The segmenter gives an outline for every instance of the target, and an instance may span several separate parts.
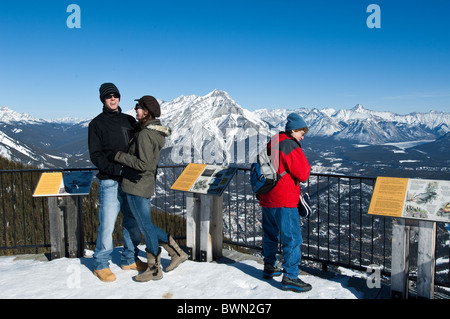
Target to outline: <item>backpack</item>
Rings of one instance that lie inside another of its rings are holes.
[[[286,171],[279,175],[272,161],[268,155],[266,149],[257,156],[257,161],[251,165],[250,177],[250,181],[252,188],[253,192],[258,196],[267,193],[275,187],[279,179],[287,173]]]

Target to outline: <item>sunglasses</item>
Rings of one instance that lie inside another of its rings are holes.
[[[134,109],[136,111],[139,109],[143,109],[143,107],[138,104],[137,103]]]
[[[106,94],[105,99],[111,99],[112,97],[116,98],[120,98],[120,94],[116,93],[112,93],[107,95]]]

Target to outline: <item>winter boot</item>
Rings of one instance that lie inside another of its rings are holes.
[[[148,268],[148,264],[144,262],[139,259],[137,259],[136,262],[130,265],[122,265],[122,270],[135,270],[140,271],[138,272],[144,271]]]
[[[283,290],[287,290],[295,292],[304,292],[309,291],[313,288],[312,287],[311,285],[304,282],[300,279],[298,278],[292,279],[288,278],[284,275],[281,284],[281,289]]]
[[[104,269],[98,270],[94,270],[94,275],[104,282],[112,282],[116,280],[116,276],[115,275],[110,269],[111,268],[106,268]]]
[[[171,258],[171,260],[170,264],[166,267],[165,271],[168,272],[173,270],[180,265],[180,264],[188,259],[188,255],[180,248],[173,238],[169,234],[168,239],[169,237],[169,242],[167,243],[161,243],[162,247],[166,250]]]
[[[152,280],[159,280],[163,277],[163,273],[162,273],[160,260],[161,256],[161,248],[159,248],[157,256],[147,251],[146,251],[148,263],[148,268],[142,273],[134,277],[134,280],[138,282],[146,282]]]
[[[263,278],[268,279],[272,279],[273,277],[280,276],[282,273],[282,269],[269,263],[265,263],[264,266],[263,274]]]

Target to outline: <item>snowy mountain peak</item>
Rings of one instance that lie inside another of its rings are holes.
[[[240,143],[251,135],[258,134],[258,141],[284,130],[288,114],[295,112],[304,118],[309,128],[308,136],[370,144],[377,144],[425,140],[432,141],[450,132],[450,113],[444,112],[413,113],[401,115],[390,112],[372,111],[359,104],[350,109],[333,110],[335,109],[299,108],[294,110],[285,108],[274,110],[263,109],[252,111],[246,109],[237,104],[227,92],[216,89],[203,96],[193,95],[181,96],[170,101],[160,101],[162,123],[172,129],[172,134],[165,146],[171,152],[170,148],[174,148],[175,157],[193,149],[192,154],[217,154],[214,150],[224,150],[224,157],[211,158],[210,163],[220,163],[232,156],[233,149],[228,143]],[[58,120],[46,120],[36,119],[27,114],[15,112],[5,106],[0,108],[0,126],[4,135],[0,144],[0,153],[24,156],[31,158],[30,163],[39,162],[38,158],[13,149],[13,143],[7,143],[6,136],[30,146],[34,153],[43,152],[34,148],[41,148],[45,151],[65,152],[62,157],[74,159],[80,154],[87,154],[87,125],[89,121],[79,122],[70,119]],[[248,158],[253,150],[246,149],[245,153]],[[134,108],[125,113],[135,116]],[[184,151],[179,151],[181,146]]]
[[[363,105],[359,104],[358,104],[354,106],[351,110],[355,112],[362,113],[368,110],[366,109],[365,109]]]
[[[205,96],[206,97],[211,97],[209,96],[220,97],[225,97],[231,99],[231,98],[227,92],[217,89],[215,89]]]
[[[89,121],[87,119],[73,118],[68,117],[64,118],[47,120],[45,119],[39,119],[32,116],[26,113],[20,113],[12,110],[6,106],[2,106],[4,107],[0,107],[0,123],[7,123],[9,124],[18,122],[23,124],[28,123],[54,123],[73,124],[77,124],[82,122]]]
[[[30,121],[34,122],[39,121],[30,115],[26,113],[19,113],[10,109],[6,106],[2,106],[4,107],[0,107],[0,122],[8,123],[15,122],[19,122],[26,121],[26,122]]]

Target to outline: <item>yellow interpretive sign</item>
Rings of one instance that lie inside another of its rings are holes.
[[[377,215],[437,221],[450,222],[450,181],[440,180],[417,179],[382,177],[378,177],[374,189],[368,213],[370,214]]]
[[[58,194],[62,185],[63,177],[63,173],[61,172],[55,172],[53,173],[43,173],[40,178],[37,185],[35,190],[33,196],[45,196],[54,195]]]
[[[70,172],[46,172],[41,174],[40,178],[33,194],[33,197],[52,196],[88,195],[89,194],[93,177],[93,171],[72,171]]]
[[[406,193],[408,182],[408,178],[377,177],[376,184],[373,193],[369,209],[369,214],[381,215],[395,217],[401,217],[405,200]]]
[[[191,163],[187,165],[187,166],[171,187],[172,190],[176,190],[202,194],[216,195],[220,196],[228,185],[238,168],[235,168],[226,166]]]

